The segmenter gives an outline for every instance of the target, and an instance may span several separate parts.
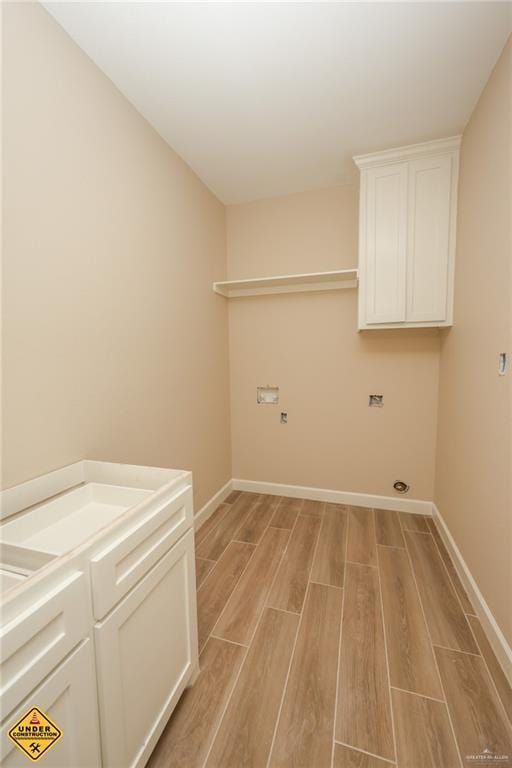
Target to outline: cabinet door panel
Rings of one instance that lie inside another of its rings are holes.
[[[452,161],[450,155],[412,161],[409,165],[408,218],[407,307],[406,318],[409,322],[445,321],[447,314],[448,270],[449,266],[451,165]]]
[[[405,321],[406,240],[407,198],[407,164],[400,163],[367,170],[365,179],[366,195],[366,221],[365,226],[366,278],[365,283],[366,323],[374,324]]]
[[[99,768],[101,764],[99,742],[97,704],[94,663],[91,640],[86,640],[35,690],[30,694],[2,724],[0,759],[1,765],[5,768],[26,768],[30,761],[8,738],[7,732],[30,707],[37,706],[62,730],[64,736],[41,758],[41,765],[49,768]]]
[[[197,666],[197,642],[193,533],[189,531],[154,567],[122,601],[105,620],[95,626],[95,633],[102,740],[103,762],[110,768],[133,768],[144,764],[180,694]]]
[[[43,593],[42,587],[32,589],[34,597],[33,603],[14,619],[4,624],[0,632],[0,665],[2,684],[0,699],[1,709],[4,714],[8,714],[30,691],[34,689],[49,672],[86,636],[88,631],[87,594],[84,574],[76,571]]]

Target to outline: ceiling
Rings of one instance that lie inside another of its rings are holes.
[[[345,183],[352,175],[352,155],[461,133],[510,31],[511,3],[482,2],[378,3],[359,2],[303,3],[45,2],[44,6],[142,114],[224,203],[235,203]]]

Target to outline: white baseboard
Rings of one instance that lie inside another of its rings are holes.
[[[507,678],[512,686],[512,650],[495,619],[456,543],[448,527],[437,506],[433,504],[433,516],[440,534],[456,568],[458,574],[464,586],[481,622],[482,627],[497,658]]]
[[[194,516],[194,527],[196,531],[213,513],[216,509],[224,500],[228,496],[232,489],[232,480],[229,480],[217,493],[212,496]]]
[[[423,515],[432,516],[432,502],[428,501],[359,493],[282,484],[239,479],[232,479],[232,486],[233,490],[249,491],[251,492],[302,498],[355,506],[371,507],[383,509],[388,509]]]

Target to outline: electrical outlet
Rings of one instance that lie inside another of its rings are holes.
[[[384,404],[383,399],[383,395],[381,394],[370,394],[369,397],[369,407],[383,407]]]
[[[288,422],[288,413],[286,412],[281,412],[280,417],[280,423],[285,424],[289,423]]]

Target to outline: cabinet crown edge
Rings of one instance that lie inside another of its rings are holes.
[[[447,138],[403,146],[387,150],[354,156],[353,161],[360,170],[364,170],[376,166],[381,166],[388,163],[394,163],[402,161],[409,161],[433,155],[438,155],[446,153],[458,151],[460,148],[462,138],[461,134]]]

